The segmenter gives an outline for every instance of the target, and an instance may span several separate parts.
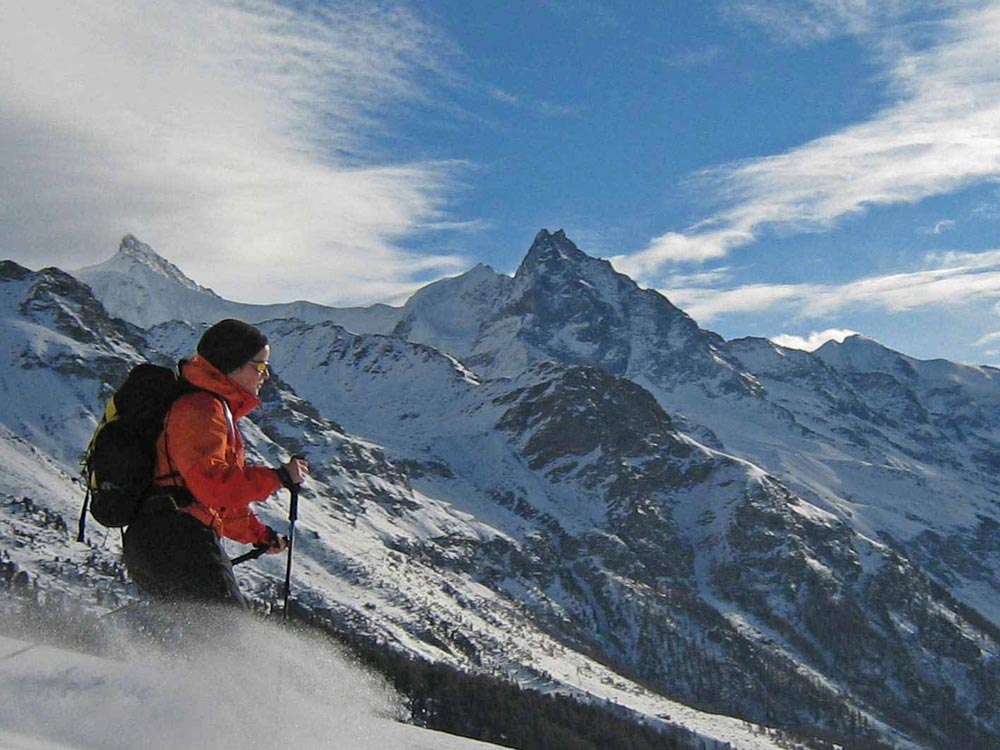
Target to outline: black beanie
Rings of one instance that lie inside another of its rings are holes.
[[[196,352],[225,375],[244,365],[268,343],[267,337],[255,327],[242,321],[231,319],[225,319],[211,326],[204,334],[198,344]]]

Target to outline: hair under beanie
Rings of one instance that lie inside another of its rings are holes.
[[[233,319],[225,319],[213,325],[204,333],[197,347],[197,353],[223,373],[229,373],[241,367],[269,343],[267,337],[255,327],[242,321]]]

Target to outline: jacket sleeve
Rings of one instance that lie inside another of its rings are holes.
[[[260,521],[254,513],[248,509],[229,515],[223,520],[223,535],[239,543],[256,545],[261,544],[266,544],[273,539],[274,532]]]
[[[167,422],[165,446],[172,466],[181,476],[186,486],[200,503],[218,512],[224,522],[223,533],[229,538],[246,543],[257,543],[267,539],[267,529],[248,508],[249,503],[262,501],[282,487],[276,470],[265,467],[244,466],[242,446],[233,424],[233,440],[230,439],[230,426],[224,407],[216,397],[206,393],[196,393],[182,398],[173,405]]]

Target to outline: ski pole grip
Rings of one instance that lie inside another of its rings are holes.
[[[267,552],[267,547],[259,546],[248,552],[235,558],[230,561],[233,566],[237,565],[250,560],[257,559]]]
[[[295,495],[301,486],[301,482],[297,483],[293,482],[290,474],[285,466],[282,466],[276,469],[283,486]],[[290,460],[306,460],[304,456],[295,453]]]
[[[289,473],[285,466],[281,466],[275,470],[284,488],[293,492],[297,490],[298,485],[293,482]]]

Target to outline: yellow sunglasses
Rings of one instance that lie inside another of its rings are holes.
[[[269,368],[270,366],[268,361],[262,361],[252,360],[247,363],[252,365],[257,372],[262,375],[269,373]]]

